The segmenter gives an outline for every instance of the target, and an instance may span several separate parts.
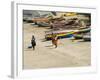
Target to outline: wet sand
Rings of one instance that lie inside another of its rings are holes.
[[[42,27],[38,27],[30,24],[24,23],[23,30],[24,28],[24,34],[23,41],[24,39],[23,49],[24,47],[23,56],[23,68],[26,69],[34,69],[45,68],[49,68],[66,67],[75,67],[86,66],[90,66],[91,62],[91,52],[90,48],[91,50],[90,42],[75,41],[73,43],[72,40],[65,38],[67,39],[61,39],[59,40],[59,44],[57,48],[54,48],[54,46],[51,46],[51,41],[45,41],[43,40],[45,36],[44,30],[45,31],[49,30],[45,27],[44,28]],[[30,42],[32,35],[33,33],[36,39],[36,45],[37,43],[35,50],[31,49],[33,48],[29,49],[27,48],[30,43]]]

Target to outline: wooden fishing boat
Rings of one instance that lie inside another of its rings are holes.
[[[51,40],[53,35],[57,35],[58,37],[58,39],[65,38],[69,38],[73,36],[73,34],[77,32],[79,30],[61,30],[57,31],[46,31],[45,34],[45,39],[47,40]]]

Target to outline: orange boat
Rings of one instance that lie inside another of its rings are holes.
[[[32,21],[37,23],[40,22],[49,22],[49,19],[47,18],[36,18],[32,19]]]

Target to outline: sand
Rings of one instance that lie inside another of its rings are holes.
[[[45,36],[45,32],[43,32],[48,30],[48,28],[44,27],[45,28],[41,27],[38,27],[29,23],[24,23],[23,29],[24,33],[24,37],[23,37],[24,42],[23,47],[24,45],[23,49],[24,47],[23,56],[23,69],[32,69],[47,68],[51,68],[68,67],[77,67],[90,66],[91,64],[91,52],[90,48],[91,50],[90,42],[84,42],[81,40],[77,40],[73,42],[72,41],[72,40],[67,38],[65,39],[61,39],[59,40],[59,44],[57,48],[54,48],[54,46],[51,46],[51,41],[44,41]],[[29,49],[27,48],[30,43],[30,42],[32,35],[33,33],[36,39],[36,45],[37,43],[35,50],[31,49],[33,48]]]

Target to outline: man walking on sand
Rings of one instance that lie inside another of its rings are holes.
[[[31,43],[32,45],[33,50],[35,50],[36,43],[34,35],[32,35]]]

